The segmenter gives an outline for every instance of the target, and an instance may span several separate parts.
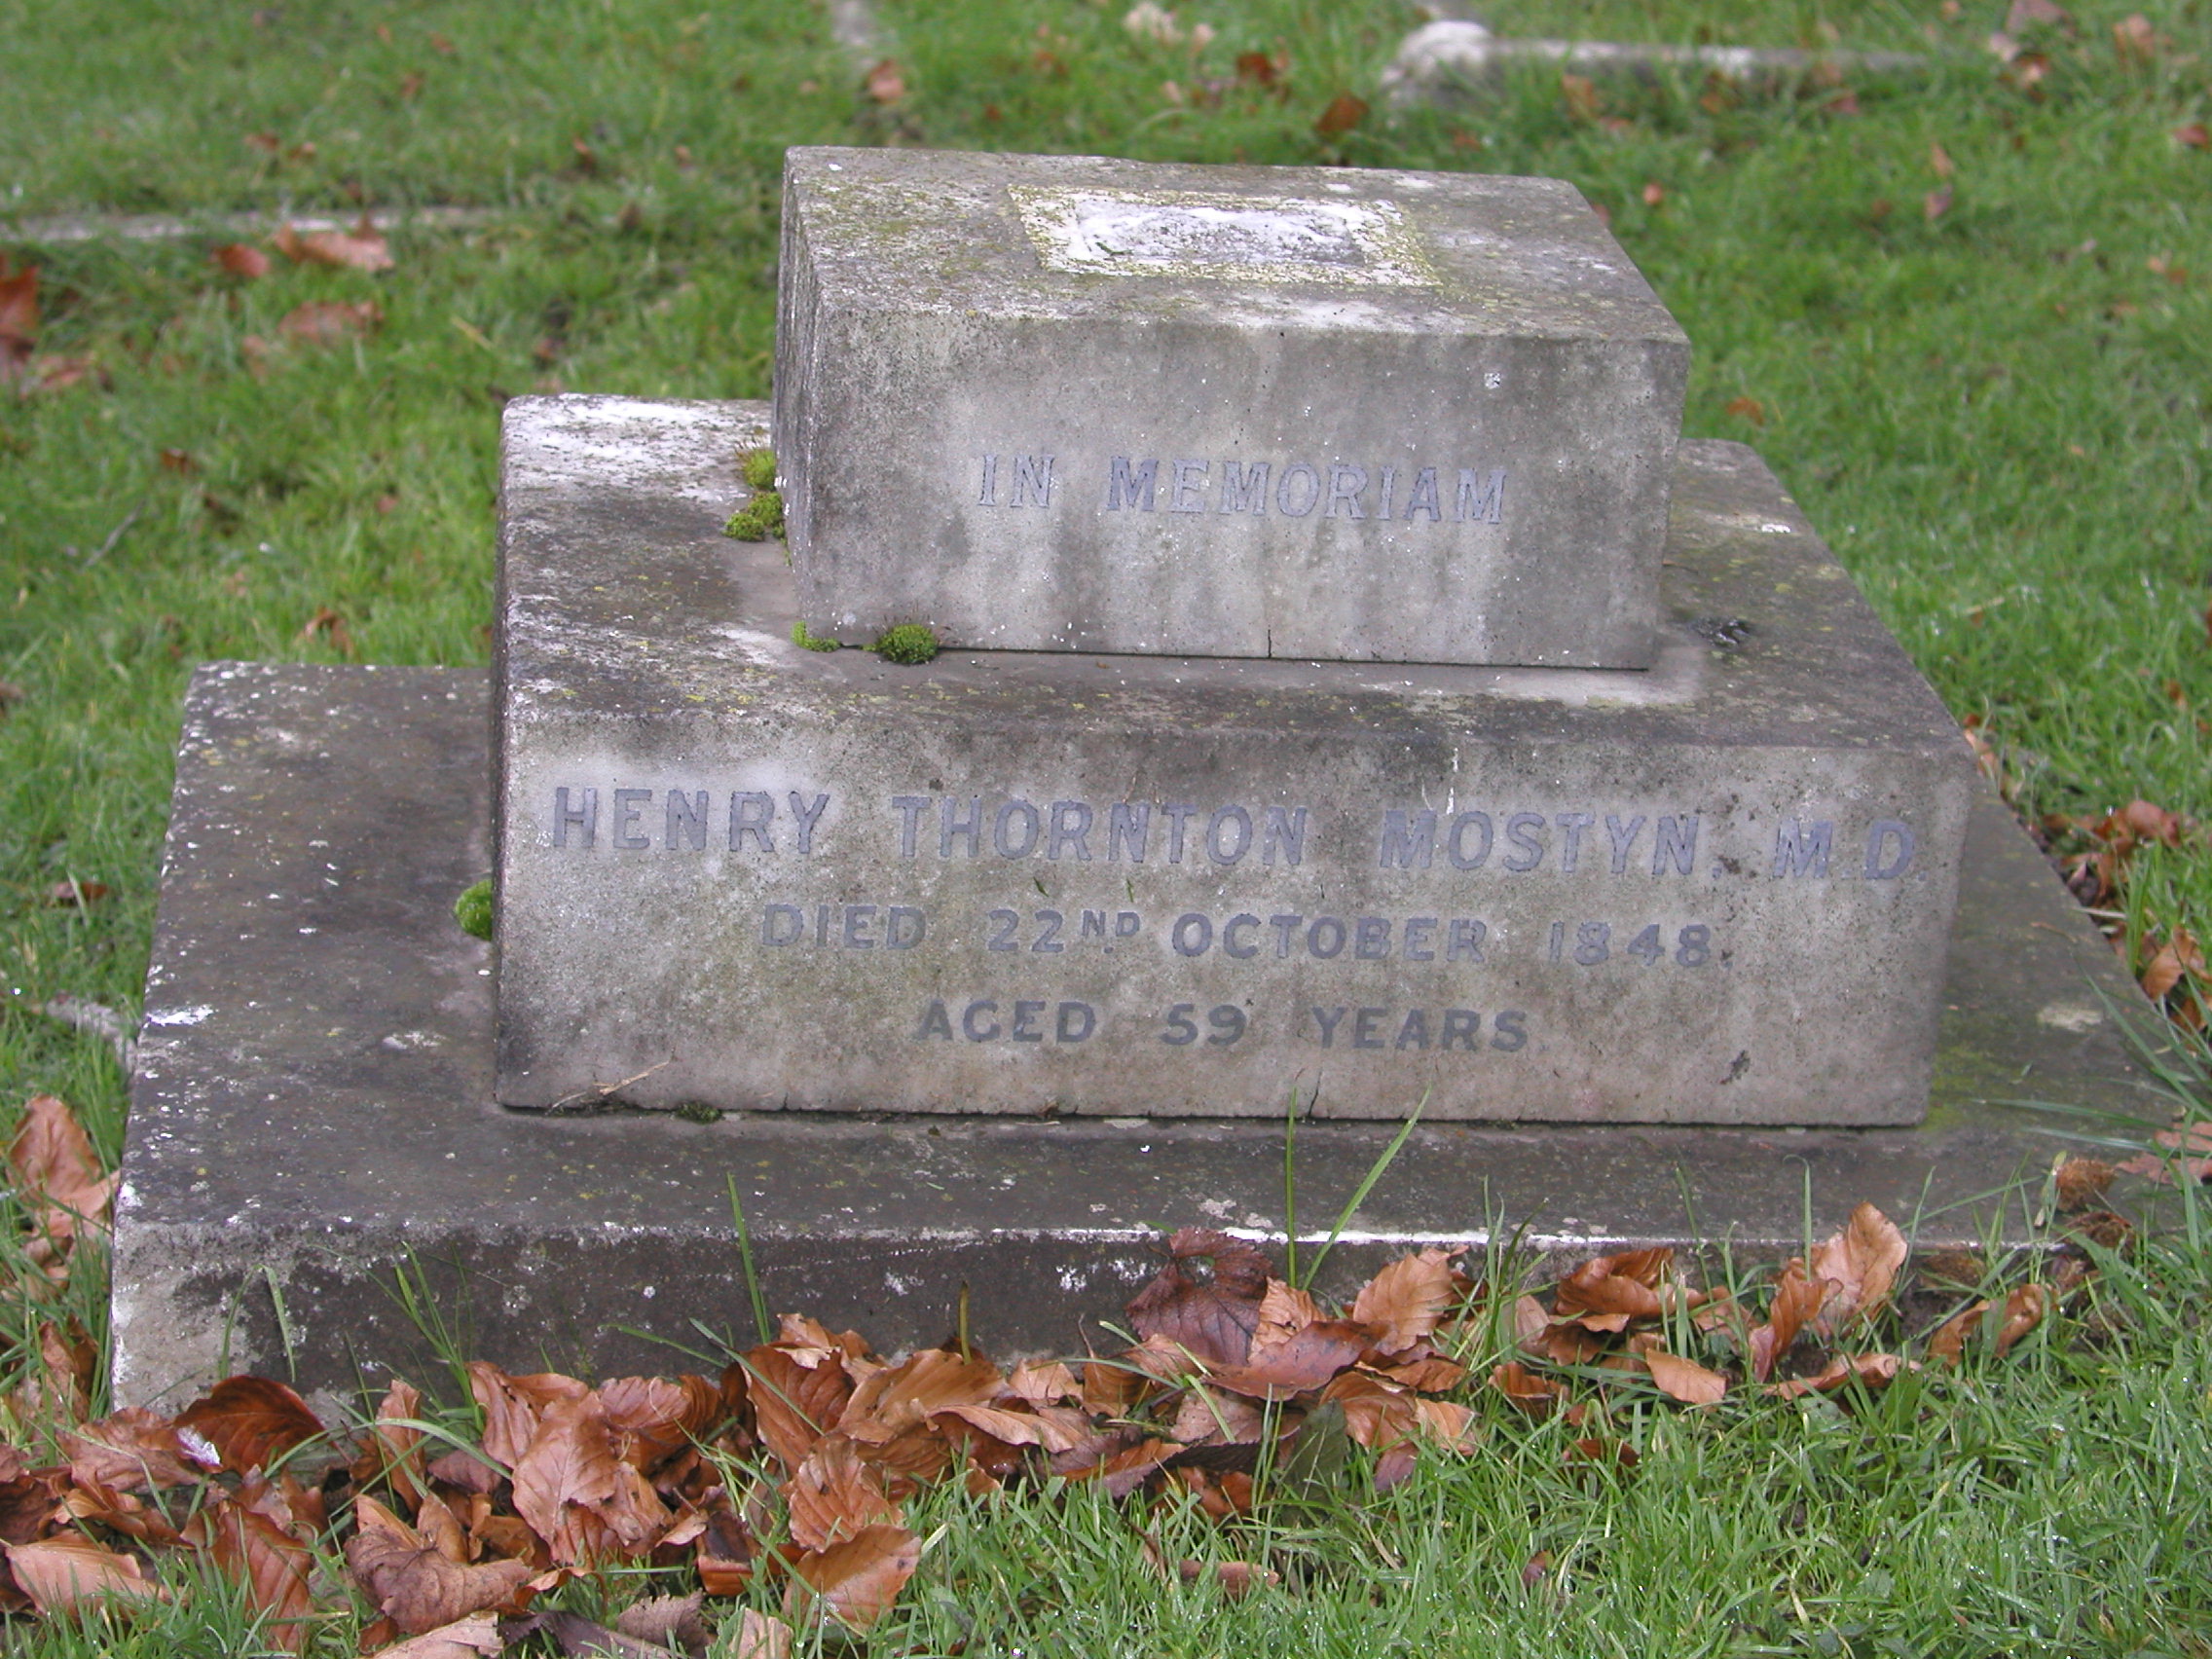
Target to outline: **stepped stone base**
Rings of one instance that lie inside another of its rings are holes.
[[[1089,1318],[1110,1317],[1156,1265],[1155,1230],[1199,1222],[1279,1236],[1284,1224],[1279,1123],[1135,1118],[1068,1120],[739,1114],[703,1125],[659,1113],[547,1118],[493,1104],[492,951],[455,927],[453,898],[491,866],[487,680],[466,671],[232,665],[203,669],[189,695],[115,1237],[113,1316],[118,1402],[180,1406],[226,1363],[339,1391],[398,1370],[427,1380],[437,1361],[394,1291],[402,1271],[428,1293],[456,1341],[513,1369],[681,1370],[704,1345],[693,1320],[751,1341],[729,1191],[741,1196],[770,1305],[859,1326],[884,1347],[943,1338],[965,1285],[977,1340],[995,1352],[1082,1350]],[[1555,1255],[1704,1236],[1753,1256],[1801,1248],[1808,1197],[1816,1234],[1870,1198],[1931,1244],[2021,1236],[2072,1120],[1999,1102],[2025,1098],[2165,1116],[2109,1012],[2142,1007],[2113,957],[2000,806],[1983,799],[1972,815],[1930,1115],[1918,1128],[1818,1129],[1450,1124],[1419,1128],[1359,1214],[1324,1276],[1342,1288],[1408,1245],[1507,1237]],[[1315,1123],[1297,1133],[1300,1234],[1321,1234],[1394,1131],[1391,1124]]]

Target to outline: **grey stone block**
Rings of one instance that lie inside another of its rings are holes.
[[[918,670],[790,643],[791,578],[776,551],[719,538],[759,407],[522,399],[507,408],[502,542],[499,1100],[568,1110],[600,1103],[862,1111],[1274,1116],[1295,1088],[1330,1116],[1449,1119],[1901,1124],[1923,1113],[1972,768],[1955,724],[1752,453],[1734,444],[1684,445],[1675,484],[1661,654],[1649,673],[952,652]]]
[[[958,646],[1087,652],[1641,667],[1652,660],[1657,571],[1687,363],[1687,340],[1578,193],[1560,181],[1328,168],[1214,167],[895,150],[793,149],[788,162],[774,427],[801,612],[814,634],[866,644],[889,623],[924,622]]]
[[[1916,54],[1886,52],[1819,52],[1709,45],[1625,43],[1501,36],[1471,19],[1434,19],[1408,34],[1380,80],[1384,96],[1394,104],[1450,103],[1495,95],[1518,69],[1554,70],[1592,78],[1654,82],[1672,74],[1693,79],[1712,75],[1744,89],[1773,94],[1820,85],[1839,86],[1845,76],[1922,77],[1932,69],[1932,59]]]
[[[944,1338],[967,1287],[975,1339],[994,1353],[1077,1352],[1156,1267],[1156,1230],[1197,1221],[1282,1236],[1281,1126],[1273,1123],[742,1114],[703,1126],[656,1113],[547,1118],[492,1104],[492,948],[460,933],[450,905],[490,862],[487,682],[475,672],[228,664],[202,670],[187,702],[117,1219],[112,1323],[117,1402],[178,1409],[229,1365],[341,1392],[399,1371],[431,1387],[447,1373],[394,1290],[405,1268],[465,1350],[523,1372],[551,1366],[591,1376],[697,1367],[707,1344],[691,1321],[752,1337],[728,1195],[736,1184],[771,1306],[861,1327],[887,1349]],[[1917,1129],[1706,1129],[1627,1125],[1423,1124],[1352,1222],[1318,1288],[1340,1294],[1399,1249],[1512,1238],[1555,1264],[1603,1249],[1727,1237],[1741,1260],[1801,1252],[1807,1205],[1816,1237],[1867,1198],[1931,1246],[2023,1238],[2045,1174],[2081,1121],[2001,1103],[2022,1097],[2167,1120],[2109,1013],[2147,1010],[2118,963],[1999,805],[1973,809],[1930,1119]],[[1297,1133],[1301,1237],[1315,1241],[1391,1137],[1394,1124],[1317,1122]]]

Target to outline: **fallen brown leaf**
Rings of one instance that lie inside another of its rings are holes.
[[[1810,1277],[1827,1284],[1826,1296],[1813,1323],[1825,1341],[1856,1319],[1869,1319],[1888,1304],[1908,1252],[1904,1235],[1877,1207],[1863,1201],[1854,1209],[1845,1227],[1815,1249],[1810,1266]]]
[[[289,224],[282,225],[272,240],[278,251],[295,263],[307,263],[374,273],[394,268],[387,240],[364,215],[351,234],[326,230],[302,236]]]
[[[1749,421],[1754,425],[1763,426],[1766,422],[1766,412],[1762,402],[1747,395],[1740,395],[1731,399],[1725,407],[1725,414]]]
[[[753,1348],[744,1357],[759,1437],[787,1470],[795,1469],[818,1439],[841,1420],[853,1389],[842,1364],[830,1363],[808,1368],[782,1347],[770,1346]]]
[[[2123,65],[2139,68],[2147,67],[2156,61],[2163,47],[2169,43],[2157,33],[2149,19],[2138,12],[2114,23],[2112,29],[2116,53]]]
[[[1358,1291],[1349,1318],[1354,1322],[1375,1327],[1374,1346],[1385,1355],[1402,1352],[1432,1334],[1456,1296],[1451,1264],[1457,1252],[1430,1247],[1388,1264]]]
[[[1952,188],[1946,185],[1925,195],[1923,201],[1924,219],[1930,223],[1934,223],[1947,213],[1953,203],[1954,195]]]
[[[530,1563],[512,1559],[465,1567],[454,1562],[372,1497],[360,1496],[354,1504],[357,1530],[344,1549],[349,1571],[370,1602],[405,1634],[421,1635],[482,1611],[519,1611],[528,1598],[524,1588],[535,1572]]]
[[[637,1555],[655,1541],[672,1517],[640,1474],[617,1457],[605,1405],[595,1393],[557,1399],[545,1409],[531,1446],[513,1467],[513,1507],[545,1543],[554,1564],[584,1567]]]
[[[286,314],[278,323],[278,331],[289,339],[306,345],[328,346],[375,333],[385,317],[381,308],[373,301],[352,302],[322,301],[305,303]],[[243,342],[240,348],[253,354]]]
[[[2175,128],[2171,134],[2173,141],[2180,147],[2201,150],[2212,149],[2212,134],[2202,123],[2189,123]]]
[[[696,1655],[704,1653],[714,1638],[702,1615],[704,1597],[696,1592],[686,1596],[664,1595],[640,1602],[623,1610],[615,1619],[614,1629],[625,1637]]]
[[[1581,122],[1590,122],[1599,114],[1601,104],[1596,84],[1591,78],[1564,72],[1561,77],[1562,93],[1570,119]]]
[[[902,69],[895,60],[885,59],[878,62],[867,71],[865,84],[867,95],[878,104],[894,104],[903,99],[907,90]]]
[[[238,1375],[216,1383],[209,1393],[177,1416],[177,1427],[197,1431],[215,1449],[226,1468],[239,1472],[266,1467],[271,1457],[281,1456],[325,1433],[323,1426],[296,1392],[284,1384],[259,1377]]]
[[[1931,169],[1939,180],[1948,180],[1955,175],[1955,165],[1940,142],[1931,142],[1929,157]]]
[[[496,1659],[506,1651],[506,1642],[499,1633],[498,1615],[489,1612],[474,1614],[377,1650],[366,1659]]]
[[[2175,1157],[2147,1152],[2118,1163],[2116,1171],[2139,1176],[2160,1185],[2172,1185],[2176,1167],[2188,1178],[2200,1182],[2212,1178],[2212,1120],[2201,1120],[2173,1129],[2157,1131],[2152,1138]]]
[[[1184,1228],[1169,1239],[1170,1262],[1125,1307],[1133,1328],[1141,1338],[1160,1337],[1209,1365],[1241,1365],[1250,1349],[1271,1276],[1266,1255],[1247,1242],[1215,1231]],[[1213,1272],[1209,1282],[1194,1277],[1185,1263],[1209,1261]]]
[[[1358,127],[1369,113],[1369,105],[1362,99],[1348,92],[1340,92],[1325,108],[1314,124],[1315,133],[1324,139],[1335,139]]]
[[[326,637],[332,648],[349,657],[354,653],[354,644],[343,616],[330,607],[324,606],[318,608],[297,636],[304,641],[312,641],[319,635]]]
[[[1178,1562],[1178,1574],[1184,1583],[1192,1584],[1211,1575],[1227,1600],[1242,1600],[1257,1588],[1273,1586],[1281,1582],[1279,1573],[1243,1561],[1217,1562],[1210,1566],[1191,1558]]]
[[[900,1507],[889,1499],[860,1458],[852,1441],[841,1433],[831,1433],[818,1442],[785,1485],[792,1537],[804,1549],[821,1550],[841,1539],[853,1538],[872,1525],[898,1523],[903,1519]]]
[[[1656,181],[1647,181],[1641,189],[1641,199],[1647,206],[1657,207],[1663,204],[1667,197],[1667,192],[1664,186]]]
[[[2116,1165],[2106,1161],[2072,1155],[2060,1162],[2054,1173],[2054,1185],[2060,1211],[2071,1212],[2084,1209],[2102,1199],[2118,1171]]]
[[[147,1576],[143,1567],[134,1557],[119,1554],[79,1533],[65,1532],[32,1543],[0,1545],[16,1585],[44,1615],[67,1610],[84,1602],[112,1598],[125,1603],[167,1600],[167,1591]]]
[[[218,1502],[208,1517],[213,1541],[210,1553],[216,1568],[244,1590],[247,1604],[260,1618],[259,1640],[285,1652],[298,1654],[305,1648],[313,1630],[307,1619],[312,1602],[310,1575],[313,1557],[308,1547],[266,1516],[226,1498]]]
[[[6,255],[0,253],[0,384],[15,379],[30,359],[39,329],[38,267],[28,265],[13,271]]]
[[[1826,1393],[1839,1389],[1855,1379],[1870,1389],[1886,1385],[1905,1364],[1899,1356],[1885,1352],[1856,1355],[1837,1355],[1817,1375],[1769,1384],[1764,1391],[1775,1397],[1789,1399],[1816,1392]]]
[[[1675,1400],[1690,1405],[1713,1405],[1725,1397],[1728,1384],[1725,1377],[1693,1361],[1654,1349],[1641,1355],[1642,1362],[1660,1390]]]
[[[207,1446],[205,1460],[186,1449],[170,1419],[141,1407],[125,1407],[109,1417],[59,1437],[62,1451],[69,1457],[71,1478],[80,1485],[109,1488],[119,1492],[197,1484],[219,1464],[219,1456]]]
[[[48,1093],[30,1097],[7,1151],[19,1200],[32,1222],[34,1233],[25,1248],[27,1257],[56,1282],[66,1276],[68,1257],[81,1230],[96,1235],[104,1233],[117,1177],[102,1174],[89,1137],[65,1101]]]
[[[736,1635],[729,1647],[730,1659],[788,1659],[793,1643],[793,1630],[783,1620],[747,1607],[740,1612]]]
[[[236,242],[219,245],[210,252],[210,261],[227,274],[248,280],[254,280],[266,276],[272,267],[268,255],[248,244]]]
[[[1530,1373],[1516,1360],[1494,1366],[1490,1380],[1493,1386],[1526,1411],[1540,1417],[1546,1415],[1564,1399],[1567,1389],[1560,1382]]]
[[[1818,1314],[1828,1294],[1827,1282],[1807,1278],[1803,1261],[1792,1257],[1785,1266],[1770,1300],[1767,1322],[1751,1333],[1749,1343],[1751,1374],[1758,1381],[1767,1382],[1797,1338],[1805,1322]]]
[[[872,1627],[890,1607],[920,1563],[920,1538],[903,1527],[884,1525],[866,1528],[854,1537],[816,1552],[806,1552],[791,1563],[791,1578],[783,1607],[786,1619],[810,1620],[818,1614],[831,1616],[853,1630],[863,1633]]]

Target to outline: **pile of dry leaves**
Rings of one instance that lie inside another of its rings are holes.
[[[1368,1488],[1382,1491],[1413,1474],[1422,1445],[1445,1456],[1481,1455],[1486,1388],[1536,1416],[1564,1409],[1580,1435],[1569,1454],[1628,1470],[1637,1454],[1605,1433],[1610,1392],[1629,1387],[1707,1408],[1746,1382],[1782,1397],[1880,1387],[1916,1361],[1874,1345],[1872,1318],[1890,1304],[1907,1250],[1899,1230],[1865,1204],[1833,1238],[1776,1273],[1756,1311],[1731,1291],[1693,1289],[1667,1248],[1597,1257],[1538,1295],[1486,1294],[1451,1251],[1427,1249],[1386,1265],[1339,1311],[1279,1276],[1259,1247],[1225,1234],[1188,1229],[1168,1239],[1166,1264],[1126,1309],[1136,1346],[1079,1361],[1001,1365],[958,1344],[886,1362],[861,1338],[797,1315],[713,1379],[515,1377],[482,1361],[466,1368],[477,1428],[456,1435],[405,1382],[393,1382],[370,1422],[337,1431],[281,1382],[235,1376],[173,1418],[132,1407],[85,1422],[92,1345],[49,1325],[34,1391],[57,1430],[51,1462],[0,1446],[0,1606],[49,1615],[184,1595],[197,1569],[227,1577],[260,1615],[265,1642],[299,1652],[319,1624],[367,1611],[361,1648],[393,1659],[466,1659],[538,1637],[565,1652],[609,1651],[655,1659],[705,1646],[715,1598],[743,1598],[726,1615],[746,1659],[781,1659],[798,1626],[868,1630],[895,1604],[923,1557],[907,1507],[929,1486],[956,1479],[975,1494],[1051,1480],[1093,1484],[1143,1526],[1159,1505],[1195,1506],[1227,1523],[1272,1500],[1362,1490],[1344,1466],[1365,1448]],[[107,1188],[66,1106],[35,1103],[10,1153],[54,1262],[105,1206]],[[617,1565],[689,1570],[697,1592],[639,1604],[608,1631],[572,1612],[530,1608],[566,1580]],[[2055,1290],[2036,1283],[1960,1311],[1926,1338],[1922,1362],[1957,1361],[1971,1342],[2005,1354],[2046,1314]],[[1161,1573],[1214,1574],[1230,1596],[1278,1581],[1265,1564],[1169,1563],[1145,1533],[1147,1558]]]

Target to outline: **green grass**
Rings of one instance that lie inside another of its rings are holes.
[[[867,99],[817,9],[787,4],[212,6],[7,3],[0,15],[0,214],[475,203],[493,218],[465,234],[398,233],[386,276],[295,268],[241,284],[206,263],[210,242],[33,244],[0,228],[0,251],[41,267],[44,353],[93,357],[100,375],[61,392],[0,397],[0,678],[26,693],[0,718],[0,989],[135,1007],[145,968],[180,690],[194,662],[220,656],[473,665],[488,655],[498,404],[532,389],[758,398],[769,391],[778,166],[786,143],[896,141],[1205,161],[1471,168],[1567,176],[1600,204],[1695,343],[1688,430],[1756,443],[1957,714],[1981,716],[2021,777],[2028,811],[2098,811],[2139,795],[2212,820],[2206,450],[2212,439],[2212,156],[2169,135],[2212,116],[2212,5],[2187,0],[2139,7],[2175,46],[2149,70],[2120,61],[2109,29],[2133,4],[2084,4],[2031,98],[1979,48],[2003,7],[1670,0],[1507,0],[1489,20],[1519,31],[1936,51],[1928,80],[1858,83],[1856,116],[1814,98],[1708,106],[1696,80],[1604,92],[1604,123],[1574,120],[1553,77],[1530,72],[1483,108],[1369,119],[1331,140],[1313,123],[1340,92],[1370,97],[1410,6],[1184,0],[1179,21],[1216,30],[1203,48],[1133,38],[1117,0],[898,0],[883,7],[909,94],[889,109]],[[1383,1500],[1358,1561],[1319,1603],[1276,1595],[1224,1609],[1203,1591],[1151,1584],[1125,1533],[1020,1504],[987,1527],[950,1498],[943,1560],[969,1563],[955,1602],[1005,1619],[979,1646],[1184,1652],[1531,1646],[1577,1652],[2186,1652],[2205,1610],[2159,1562],[2205,1535],[2204,1349],[2181,1272],[2142,1307],[2143,1344],[2083,1355],[2049,1347],[1997,1381],[1900,1389],[1870,1414],[1649,1415],[1644,1464],[1627,1485],[1563,1483],[1541,1433],[1500,1460],[1437,1471]],[[103,1044],[0,1006],[0,1095],[49,1088],[74,1102],[111,1156],[120,1141],[123,1088]],[[2130,930],[2212,932],[2212,863],[2201,846],[2144,855],[2126,899]],[[18,1364],[57,1309],[100,1329],[98,1284],[83,1272],[55,1305],[0,1298],[0,1372]],[[374,299],[382,328],[337,347],[262,349],[295,306]],[[70,876],[114,890],[85,911],[43,903]],[[151,1623],[127,1640],[149,1652],[216,1649]],[[1564,1594],[1519,1587],[1531,1549],[1549,1548]],[[1926,217],[1937,143],[1955,166],[1948,210]],[[948,1642],[952,1612],[924,1592],[909,1616]],[[1248,52],[1286,60],[1271,86],[1235,68]]]

